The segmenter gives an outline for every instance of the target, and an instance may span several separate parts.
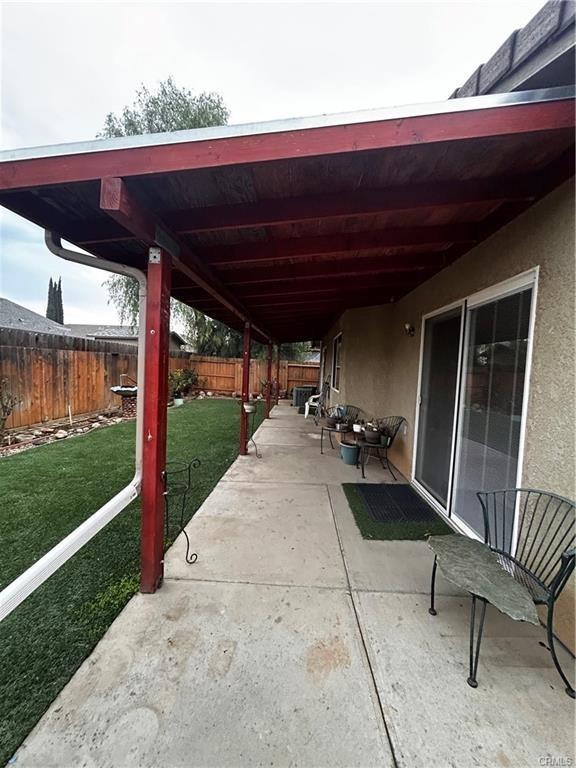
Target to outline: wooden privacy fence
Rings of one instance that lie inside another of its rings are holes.
[[[222,358],[187,355],[186,359],[171,357],[170,362],[170,370],[191,368],[197,371],[199,378],[198,389],[224,394],[240,393],[242,376],[242,358]],[[318,385],[319,377],[319,365],[315,363],[304,363],[281,360],[280,369],[280,391],[290,391],[294,386],[309,385]],[[257,394],[263,392],[263,383],[267,378],[267,360],[251,360],[250,371],[250,385],[252,393]],[[276,364],[274,360],[272,368],[272,380],[276,378]]]
[[[137,373],[137,351],[134,345],[0,328],[0,376],[8,379],[11,391],[20,401],[6,424],[8,429],[16,429],[66,417],[92,413],[119,407],[121,399],[110,391],[110,387],[121,383],[121,375],[126,374],[129,379],[135,380]],[[240,392],[242,359],[205,357],[182,352],[170,352],[170,370],[195,369],[199,377],[198,389],[229,395]],[[281,361],[280,374],[280,390],[290,390],[297,385],[318,383],[319,365],[287,361]],[[267,362],[263,360],[252,360],[250,373],[251,391],[255,394],[262,392],[262,383],[267,377]],[[276,365],[274,361],[272,372],[275,379]]]

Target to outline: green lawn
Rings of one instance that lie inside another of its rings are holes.
[[[139,562],[139,502],[133,503],[0,624],[0,766],[10,757],[63,686],[67,682],[138,587]],[[0,588],[5,586],[122,488],[132,478],[135,422],[127,422],[0,459],[0,486],[2,490],[0,514],[0,541],[1,553]],[[189,460],[197,456],[203,464],[193,472],[193,485],[188,514],[195,512],[238,453],[239,403],[229,400],[202,400],[169,411],[168,458]]]

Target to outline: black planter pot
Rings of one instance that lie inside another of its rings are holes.
[[[378,431],[366,430],[364,434],[365,435],[365,439],[367,443],[375,445],[379,445],[381,441],[381,433]]]

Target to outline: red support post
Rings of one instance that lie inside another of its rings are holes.
[[[244,403],[249,402],[250,396],[250,368],[251,346],[251,328],[250,323],[246,322],[244,327],[243,344],[242,381],[241,404],[242,403],[240,425],[240,455],[247,455],[248,451],[248,437],[249,415],[244,408]]]
[[[171,274],[171,256],[161,248],[152,247],[149,251],[146,321],[144,418],[144,434],[142,454],[142,482],[141,489],[142,501],[141,524],[141,567],[140,588],[142,592],[152,593],[161,585],[163,576],[164,546],[164,474],[166,461],[169,329]]]
[[[276,373],[276,392],[275,403],[277,406],[279,402],[280,382],[280,354],[281,346],[279,343],[277,346]]]
[[[268,420],[270,417],[271,408],[272,388],[272,365],[273,347],[270,342],[268,345],[267,372],[266,401],[266,414],[265,416]]]

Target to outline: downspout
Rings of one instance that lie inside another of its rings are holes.
[[[71,262],[135,278],[139,284],[139,326],[137,376],[138,395],[137,400],[136,425],[135,468],[133,479],[110,500],[0,592],[0,622],[8,615],[139,495],[142,475],[143,413],[145,378],[146,301],[147,281],[146,274],[140,270],[63,248],[60,237],[52,232],[45,230],[45,244],[54,255]]]

